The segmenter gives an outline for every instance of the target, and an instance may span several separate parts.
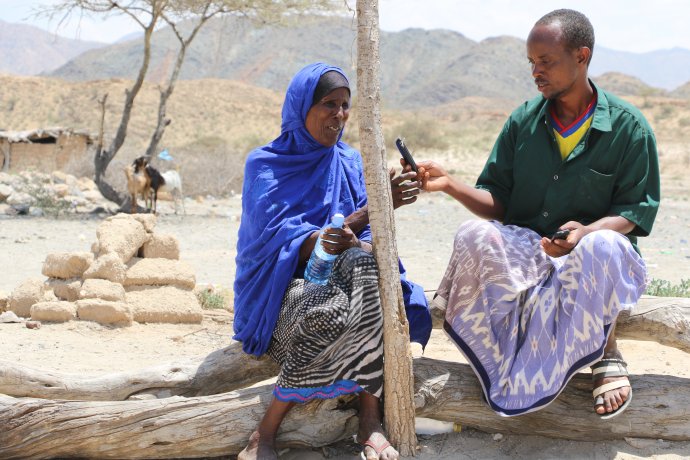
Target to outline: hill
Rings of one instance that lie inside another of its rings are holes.
[[[0,20],[0,73],[6,73],[18,75],[34,75],[55,70],[73,58],[88,50],[105,46],[105,44],[64,38],[35,27],[27,25],[8,23]]]
[[[678,48],[641,53],[622,52],[599,47],[595,45],[590,71],[592,75],[598,75],[609,72],[616,72],[634,76],[650,85],[668,90],[672,90],[685,83],[690,81],[690,50]]]
[[[633,96],[656,95],[662,95],[666,93],[664,90],[652,87],[646,84],[641,80],[632,76],[616,72],[609,72],[597,77],[592,78],[598,85],[610,92],[620,96]]]

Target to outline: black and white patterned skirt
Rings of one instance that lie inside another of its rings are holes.
[[[382,331],[383,324],[378,287],[378,270],[373,256],[360,248],[353,248],[342,253],[335,262],[328,284],[320,285],[309,283],[302,279],[293,279],[283,298],[280,315],[267,353],[282,366],[274,391],[275,398],[284,401],[305,402],[315,398],[326,399],[363,390],[377,397],[381,397],[383,378],[383,354]]]

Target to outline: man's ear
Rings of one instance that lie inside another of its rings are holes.
[[[590,48],[588,47],[583,47],[585,46],[578,48],[577,55],[577,60],[578,64],[583,64],[588,65],[591,59],[592,52]]]

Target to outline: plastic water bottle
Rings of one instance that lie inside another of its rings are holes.
[[[336,213],[332,218],[331,225],[327,224],[321,231],[307,265],[304,276],[306,281],[317,284],[323,285],[327,284],[332,268],[334,262],[338,255],[329,254],[325,251],[322,242],[322,238],[326,228],[342,228],[344,223],[344,218],[343,214]]]
[[[433,419],[421,417],[415,417],[415,430],[417,434],[424,435],[435,435],[444,433],[459,432],[462,430],[461,424],[456,422],[441,421]]]

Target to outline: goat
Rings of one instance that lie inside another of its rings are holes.
[[[157,201],[159,192],[168,192],[173,200],[176,215],[178,211],[178,200],[181,201],[184,214],[186,213],[184,202],[184,197],[182,193],[182,187],[180,175],[176,170],[169,170],[162,173],[149,164],[146,168],[146,172],[150,180],[150,186],[152,199],[153,213],[157,213]]]
[[[145,170],[148,164],[146,157],[137,157],[131,165],[127,165],[124,170],[127,180],[127,187],[131,200],[131,214],[137,213],[137,195],[141,194],[145,207],[149,196],[150,183],[150,179]]]

